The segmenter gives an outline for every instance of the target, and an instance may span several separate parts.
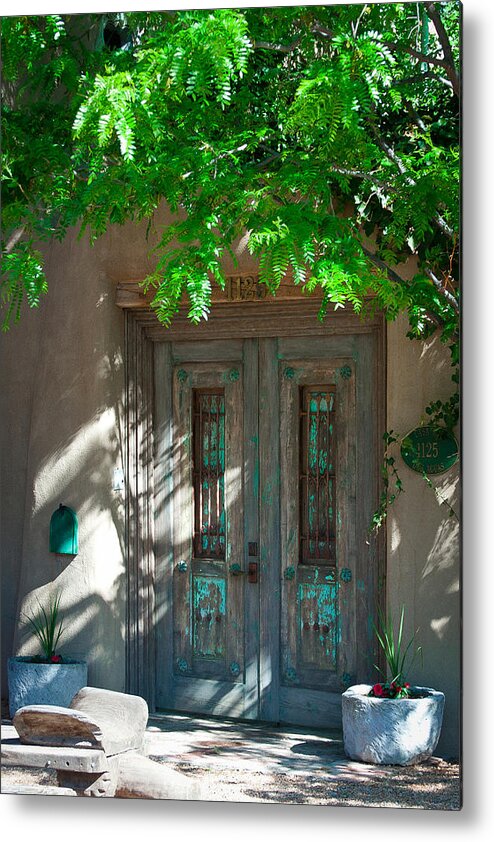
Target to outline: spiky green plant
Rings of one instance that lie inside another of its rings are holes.
[[[61,595],[57,593],[50,602],[49,606],[46,610],[38,600],[39,611],[36,614],[26,615],[26,624],[34,634],[40,645],[44,656],[47,661],[61,660],[60,656],[56,656],[56,648],[64,630],[63,621],[60,617],[60,605]]]
[[[411,655],[410,651],[416,637],[416,631],[405,646],[403,639],[404,613],[404,605],[401,610],[397,636],[395,636],[394,624],[391,612],[386,615],[378,608],[379,626],[374,625],[374,630],[378,641],[384,655],[390,676],[389,681],[403,688],[407,684],[405,674],[405,665],[410,655],[411,658],[408,668],[410,668],[417,655],[422,654],[422,647],[418,646]],[[382,669],[375,665],[376,669],[386,677]]]

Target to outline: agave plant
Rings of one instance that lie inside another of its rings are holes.
[[[404,613],[404,605],[401,610],[397,636],[395,636],[394,624],[390,611],[387,616],[378,608],[379,627],[374,624],[374,630],[378,641],[384,655],[390,677],[384,684],[375,684],[371,691],[371,695],[392,698],[405,698],[411,695],[410,686],[406,680],[405,671],[405,664],[411,654],[411,659],[408,666],[410,668],[417,655],[422,654],[422,647],[418,646],[413,653],[409,653],[415,641],[416,631],[405,645],[403,639]],[[375,664],[377,670],[384,675],[383,671]]]
[[[60,606],[61,594],[56,594],[46,611],[38,600],[39,611],[31,615],[26,615],[27,624],[36,637],[41,647],[43,654],[45,660],[56,663],[62,660],[61,656],[56,654],[56,648],[64,630],[63,621],[60,617]]]

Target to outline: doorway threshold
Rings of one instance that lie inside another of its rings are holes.
[[[172,712],[158,711],[150,716],[146,733],[145,753],[154,758],[173,756],[174,762],[225,769],[240,769],[266,773],[281,772],[300,774],[320,772],[322,767],[328,767],[335,763],[348,762],[343,749],[342,732],[334,729],[312,729],[295,725],[243,720],[231,720]]]

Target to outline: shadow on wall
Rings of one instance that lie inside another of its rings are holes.
[[[435,682],[436,687],[446,693],[445,720],[439,748],[443,745],[455,745],[459,741],[461,679],[459,666],[461,647],[461,610],[459,557],[460,531],[458,520],[452,516],[439,523],[429,554],[422,570],[418,591],[419,603],[430,605],[432,609],[422,624],[421,641],[425,652],[424,673],[429,683]]]
[[[126,587],[125,577],[122,573],[115,582],[114,597],[111,601],[95,591],[74,602],[67,600],[67,578],[73,574],[70,564],[60,575],[47,585],[29,594],[25,600],[25,604],[30,606],[26,611],[35,613],[40,604],[45,608],[49,605],[52,595],[62,593],[59,618],[63,621],[63,631],[56,651],[64,657],[88,661],[89,671],[97,661],[99,671],[103,674],[112,668],[116,650],[108,645],[105,630],[122,625],[119,605],[125,605]],[[18,624],[17,635],[19,643],[18,654],[29,655],[41,654],[29,625],[22,626],[23,610]],[[121,641],[125,638],[121,629]]]
[[[421,628],[421,641],[425,653],[431,651],[430,662],[424,661],[424,673],[432,681],[435,671],[441,678],[445,668],[451,667],[451,653],[457,651],[460,638],[460,567],[459,561],[460,526],[454,503],[455,494],[459,481],[458,477],[445,477],[441,483],[436,481],[436,485],[444,493],[444,499],[452,500],[452,509],[445,505],[440,506],[431,495],[431,511],[429,517],[423,519],[422,526],[430,536],[429,547],[425,561],[418,570],[419,580],[417,590],[416,618]]]
[[[35,641],[26,635],[20,617],[39,611],[39,604],[48,605],[52,595],[60,591],[65,628],[60,644],[60,653],[87,660],[92,683],[124,690],[125,676],[125,612],[127,587],[125,569],[125,500],[121,492],[112,490],[113,468],[122,464],[123,444],[123,365],[120,348],[109,354],[103,337],[93,349],[94,366],[61,366],[65,376],[53,383],[44,375],[44,391],[38,389],[34,396],[30,438],[26,443],[29,454],[22,562],[17,610],[12,606],[12,616],[4,618],[6,627],[14,628],[14,653],[31,655],[36,653]],[[49,527],[51,516],[61,502],[76,510],[79,523],[79,553],[75,556],[54,554],[49,551]],[[81,418],[92,410],[91,416],[81,424]]]
[[[63,593],[62,604],[67,629],[60,647],[63,654],[88,659],[90,684],[124,690],[128,579],[125,531],[125,505],[135,512],[143,502],[142,496],[153,491],[137,488],[137,499],[126,500],[111,489],[113,467],[123,462],[125,391],[114,385],[123,383],[123,364],[120,350],[109,355],[105,337],[93,349],[94,366],[89,365],[80,370],[74,364],[69,383],[66,376],[40,380],[47,392],[38,392],[29,443],[30,463],[28,479],[33,495],[27,500],[19,607],[24,612],[36,609],[36,599],[45,602],[57,589]],[[432,591],[436,604],[446,605],[446,599],[457,600],[446,548],[456,546],[449,525],[440,524],[422,574],[421,590],[430,605]],[[81,553],[75,557],[63,557],[48,553],[49,518],[60,503],[70,505],[79,516]],[[431,645],[448,646],[448,622],[442,615],[433,619]],[[167,622],[166,607],[157,601],[153,622],[155,626]],[[223,715],[228,716],[228,700],[224,689],[213,692],[213,701],[222,702]],[[18,628],[15,649],[20,654],[32,654]],[[169,480],[165,489],[158,489],[161,509],[167,505],[172,489]],[[143,590],[153,585],[147,570],[139,578]],[[180,442],[175,442],[167,457],[176,460]],[[173,547],[166,547],[160,562],[173,556]],[[150,442],[144,440],[141,445],[145,453],[151,452]],[[131,598],[139,604],[139,595],[131,594]],[[132,493],[127,477],[126,494]],[[180,545],[180,551],[185,553],[188,547]],[[228,488],[239,484],[226,482]],[[431,494],[431,507],[436,504]]]

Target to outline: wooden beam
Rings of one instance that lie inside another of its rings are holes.
[[[93,749],[58,747],[47,747],[21,744],[19,740],[13,740],[8,742],[2,742],[2,765],[6,766],[39,768],[67,770],[89,773],[101,772],[108,770],[108,760],[103,750]]]

